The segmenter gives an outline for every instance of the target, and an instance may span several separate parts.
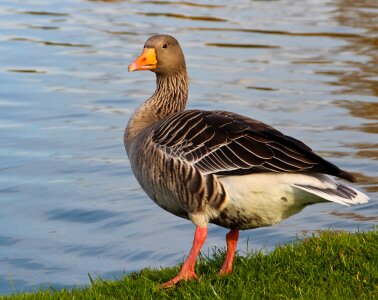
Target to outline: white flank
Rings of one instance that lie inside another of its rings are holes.
[[[323,174],[313,173],[304,174],[296,173],[262,173],[237,176],[227,176],[219,177],[229,195],[229,199],[226,208],[233,214],[240,213],[245,217],[249,217],[257,214],[260,218],[249,225],[252,227],[267,226],[275,224],[292,215],[299,212],[307,205],[329,201],[345,205],[366,203],[369,198],[362,193],[349,187],[346,187],[357,194],[350,193],[352,198],[344,198],[332,194],[332,190],[337,191],[338,183],[331,177]]]

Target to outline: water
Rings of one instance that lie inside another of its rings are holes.
[[[123,129],[132,111],[153,92],[155,81],[152,72],[127,73],[127,66],[140,52],[147,37],[157,33],[169,33],[178,38],[185,52],[191,80],[189,108],[232,110],[261,120],[303,141],[329,160],[357,175],[361,182],[356,186],[372,198],[369,204],[350,208],[330,203],[308,207],[301,213],[276,226],[242,232],[238,249],[243,251],[273,246],[295,240],[297,235],[323,229],[369,230],[378,223],[378,146],[377,142],[378,124],[378,38],[377,34],[378,6],[375,0],[355,1],[344,0],[326,1],[313,0],[247,1],[194,1],[86,1],[82,0],[50,1],[29,0],[13,1],[5,0],[0,3],[0,268],[0,295],[51,285],[57,288],[88,283],[88,274],[110,278],[148,266],[155,267],[172,265],[182,260],[190,248],[194,228],[192,224],[169,214],[157,207],[142,191],[131,173],[123,146]],[[210,234],[203,252],[210,253],[213,246],[223,247],[226,230],[210,225]]]

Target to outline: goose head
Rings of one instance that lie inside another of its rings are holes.
[[[185,60],[184,55],[180,46],[177,40],[173,37],[169,35],[156,35],[147,39],[144,46],[143,50],[140,56],[133,62],[128,66],[128,71],[138,71],[149,70],[158,74],[163,74],[175,73],[186,68]]]

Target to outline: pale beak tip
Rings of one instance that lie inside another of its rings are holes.
[[[128,67],[128,71],[131,72],[135,71],[136,69],[137,68],[135,63],[131,63]]]

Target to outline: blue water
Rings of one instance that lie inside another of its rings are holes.
[[[127,66],[140,52],[147,37],[157,33],[170,33],[180,41],[185,53],[190,76],[190,108],[231,110],[263,121],[303,141],[329,160],[357,175],[361,183],[353,186],[368,194],[372,201],[364,206],[346,207],[330,203],[308,207],[304,211],[276,226],[242,232],[238,249],[242,251],[265,248],[270,249],[276,245],[293,241],[299,236],[321,229],[370,230],[378,223],[378,143],[378,83],[376,22],[378,7],[374,0],[352,3],[346,0],[330,1],[307,0],[251,1],[185,1],[89,1],[79,0],[53,1],[16,1],[4,0],[0,5],[0,295],[49,286],[59,287],[88,284],[88,274],[109,278],[146,267],[168,266],[181,262],[191,245],[194,227],[190,222],[171,215],[157,207],[142,191],[133,176],[123,146],[123,129],[132,111],[154,91],[155,78],[151,72],[127,73]],[[203,251],[210,254],[214,246],[223,247],[225,230],[212,225]]]

